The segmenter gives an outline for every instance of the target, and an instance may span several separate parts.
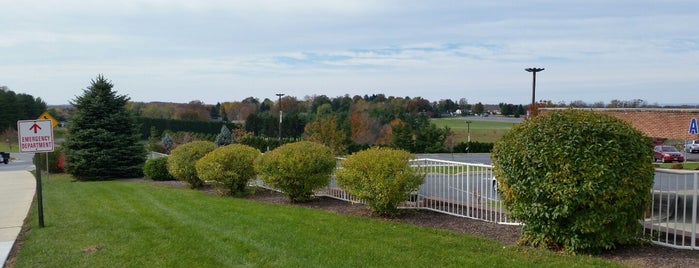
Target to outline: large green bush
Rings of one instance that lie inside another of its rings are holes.
[[[540,247],[564,250],[568,252],[587,252],[613,248],[617,245],[633,242],[640,227],[639,223],[650,200],[649,192],[653,183],[652,148],[651,142],[640,132],[624,121],[607,115],[577,110],[564,110],[550,113],[527,121],[515,127],[496,142],[492,156],[496,177],[500,184],[499,188],[504,205],[512,217],[524,222],[521,243]]]
[[[154,158],[147,160],[143,167],[143,171],[145,178],[162,181],[169,180],[174,180],[174,177],[169,173],[167,169],[167,165],[168,157],[161,157],[157,158]]]
[[[334,156],[329,148],[321,144],[305,141],[300,142],[292,143],[283,145],[263,155],[256,160],[256,169],[261,176],[263,181],[270,186],[280,190],[293,202],[302,202],[310,200],[315,191],[329,184],[330,176],[335,168],[336,162]]]
[[[408,199],[411,192],[416,191],[423,182],[425,174],[420,173],[418,169],[411,168],[409,162],[415,156],[406,151],[387,148],[379,148],[375,147],[367,150],[354,153],[341,162],[341,167],[336,173],[336,180],[339,186],[351,194],[365,201],[372,211],[382,215],[392,215],[398,212],[398,205]]]
[[[197,176],[195,165],[195,162],[210,152],[216,149],[216,145],[212,142],[206,141],[194,141],[179,146],[172,151],[167,161],[167,170],[175,179],[189,183],[191,188],[196,188],[202,185],[203,181]]]
[[[245,145],[234,144],[221,147],[209,153],[197,161],[195,166],[199,177],[203,180],[210,181],[216,181],[222,190],[221,193],[228,195],[232,195],[244,193],[247,185],[256,175],[254,167],[254,162],[256,158],[260,156],[261,152],[255,148]]]

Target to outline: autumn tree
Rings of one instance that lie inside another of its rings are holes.
[[[484,113],[484,106],[480,101],[473,106],[473,113],[477,114],[481,114]]]
[[[142,175],[142,168],[146,157],[145,146],[140,141],[140,134],[133,116],[127,111],[126,105],[130,98],[124,95],[119,95],[112,89],[114,85],[100,74],[84,91],[85,92],[70,103],[76,108],[68,125],[68,135],[63,145],[66,156],[65,170],[79,180],[102,180],[106,179],[138,177]]]
[[[304,134],[305,140],[316,142],[323,144],[331,149],[334,155],[338,156],[347,153],[344,145],[346,138],[346,136],[344,132],[338,129],[335,116],[330,117],[321,117],[310,123],[306,126]]]

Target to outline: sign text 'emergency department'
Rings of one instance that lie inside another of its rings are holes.
[[[53,126],[51,120],[21,120],[17,122],[18,130],[18,136],[20,152],[24,153],[53,152],[54,148]]]

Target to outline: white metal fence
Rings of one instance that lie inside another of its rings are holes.
[[[425,209],[457,216],[464,217],[502,224],[519,224],[508,217],[499,199],[491,165],[475,164],[429,159],[418,159],[411,162],[414,167],[426,173],[424,182],[417,191],[412,194],[410,198],[403,203],[401,208],[414,209]],[[318,191],[316,196],[324,196],[356,203],[363,203],[362,201],[346,192],[338,186],[333,175],[328,186]],[[257,184],[264,187],[262,182],[258,180]]]
[[[675,248],[699,250],[697,221],[698,215],[697,204],[699,189],[699,171],[672,170],[666,169],[656,169],[654,185],[651,194],[652,198],[652,202],[646,214],[644,225],[643,233],[651,238],[653,243],[661,245]]]

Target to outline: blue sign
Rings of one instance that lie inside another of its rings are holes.
[[[697,124],[697,120],[696,118],[692,118],[690,121],[689,131],[688,129],[689,134],[699,134],[699,129]]]

